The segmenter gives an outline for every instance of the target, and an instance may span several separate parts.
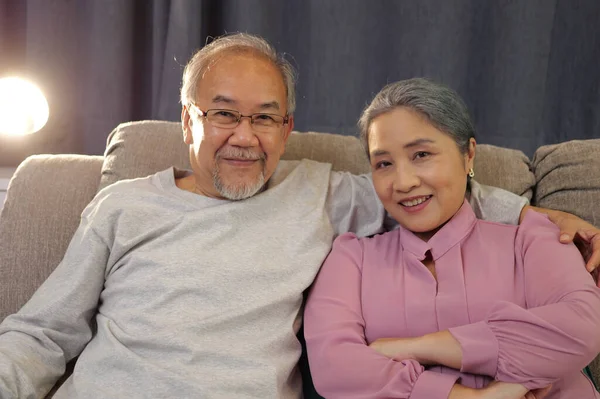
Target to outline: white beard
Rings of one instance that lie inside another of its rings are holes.
[[[216,164],[213,170],[213,182],[214,186],[221,196],[230,200],[242,200],[253,196],[261,190],[265,183],[265,170],[266,157],[264,153],[257,154],[251,150],[234,147],[225,147],[217,152],[216,159]],[[257,160],[261,163],[262,169],[257,179],[253,182],[230,185],[226,185],[221,178],[218,159],[227,157],[232,157]]]
[[[245,199],[253,196],[259,192],[263,187],[265,183],[264,169],[254,183],[248,183],[227,185],[221,180],[219,168],[217,166],[213,172],[213,182],[214,186],[221,196],[227,199],[236,201]]]

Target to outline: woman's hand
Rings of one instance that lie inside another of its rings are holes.
[[[368,346],[389,359],[403,360],[418,360],[422,365],[441,364],[452,368],[459,369],[461,356],[457,351],[454,338],[446,331],[429,334],[422,337],[406,338],[383,338],[375,340]],[[544,388],[530,391],[522,385],[518,384],[494,381],[484,388],[478,389],[470,388],[457,384],[453,388],[448,399],[543,399],[550,390],[551,386]],[[436,353],[435,357],[432,353]]]
[[[551,386],[531,391],[530,391],[521,384],[507,383],[494,381],[484,388],[479,390],[476,394],[476,399],[542,399],[547,395],[551,388]]]
[[[486,387],[481,389],[476,389],[470,388],[457,384],[454,385],[447,399],[542,399],[547,395],[551,388],[551,386],[544,388],[530,391],[521,384],[508,383],[498,382],[494,381]]]

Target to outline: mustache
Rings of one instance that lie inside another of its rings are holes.
[[[259,160],[263,161],[267,158],[264,152],[256,152],[249,149],[245,149],[237,147],[227,147],[219,150],[216,155],[216,159],[225,158],[231,158],[253,160]]]

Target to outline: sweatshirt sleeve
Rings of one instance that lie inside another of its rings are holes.
[[[470,192],[468,200],[474,211],[478,219],[507,224],[515,225],[519,224],[520,215],[523,207],[529,204],[527,198],[520,196],[506,190],[495,187],[483,185],[471,179],[469,183]]]
[[[80,224],[73,237],[62,261],[26,304],[16,314],[8,316],[0,325],[0,398],[42,398],[52,387],[65,370],[66,363],[77,356],[92,336],[92,318],[95,313],[104,282],[105,270],[109,254],[109,248],[106,241],[94,227],[93,220],[102,219],[107,215],[98,215],[96,204],[92,203],[84,211]]]
[[[305,312],[304,330],[312,379],[319,394],[329,399],[380,398],[446,399],[458,377],[427,371],[415,360],[398,361],[387,358],[369,347],[364,334],[365,324],[362,313],[361,292],[362,245],[354,234],[344,234],[335,240],[332,251],[324,263],[307,301]]]
[[[348,232],[356,233],[357,236],[362,237],[382,232],[384,228],[384,223],[389,223],[390,221],[375,191],[370,174],[356,175],[346,172],[331,172],[329,188],[326,203],[326,209],[336,236]]]
[[[559,229],[543,215],[530,211],[526,216],[518,231],[515,244],[516,266],[521,275],[525,291],[526,309],[510,302],[500,302],[493,308],[485,321],[450,329],[451,334],[459,341],[463,351],[462,372],[490,375],[500,381],[524,384],[529,390],[546,386],[569,374],[586,366],[600,350],[600,291],[585,269],[583,260],[574,245],[561,244],[558,240]]]

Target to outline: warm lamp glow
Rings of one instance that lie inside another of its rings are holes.
[[[49,109],[48,104],[40,89],[33,84],[25,80],[14,77],[10,77],[0,79],[0,134],[17,135],[24,135],[34,133],[40,130],[47,122],[49,115]]]

